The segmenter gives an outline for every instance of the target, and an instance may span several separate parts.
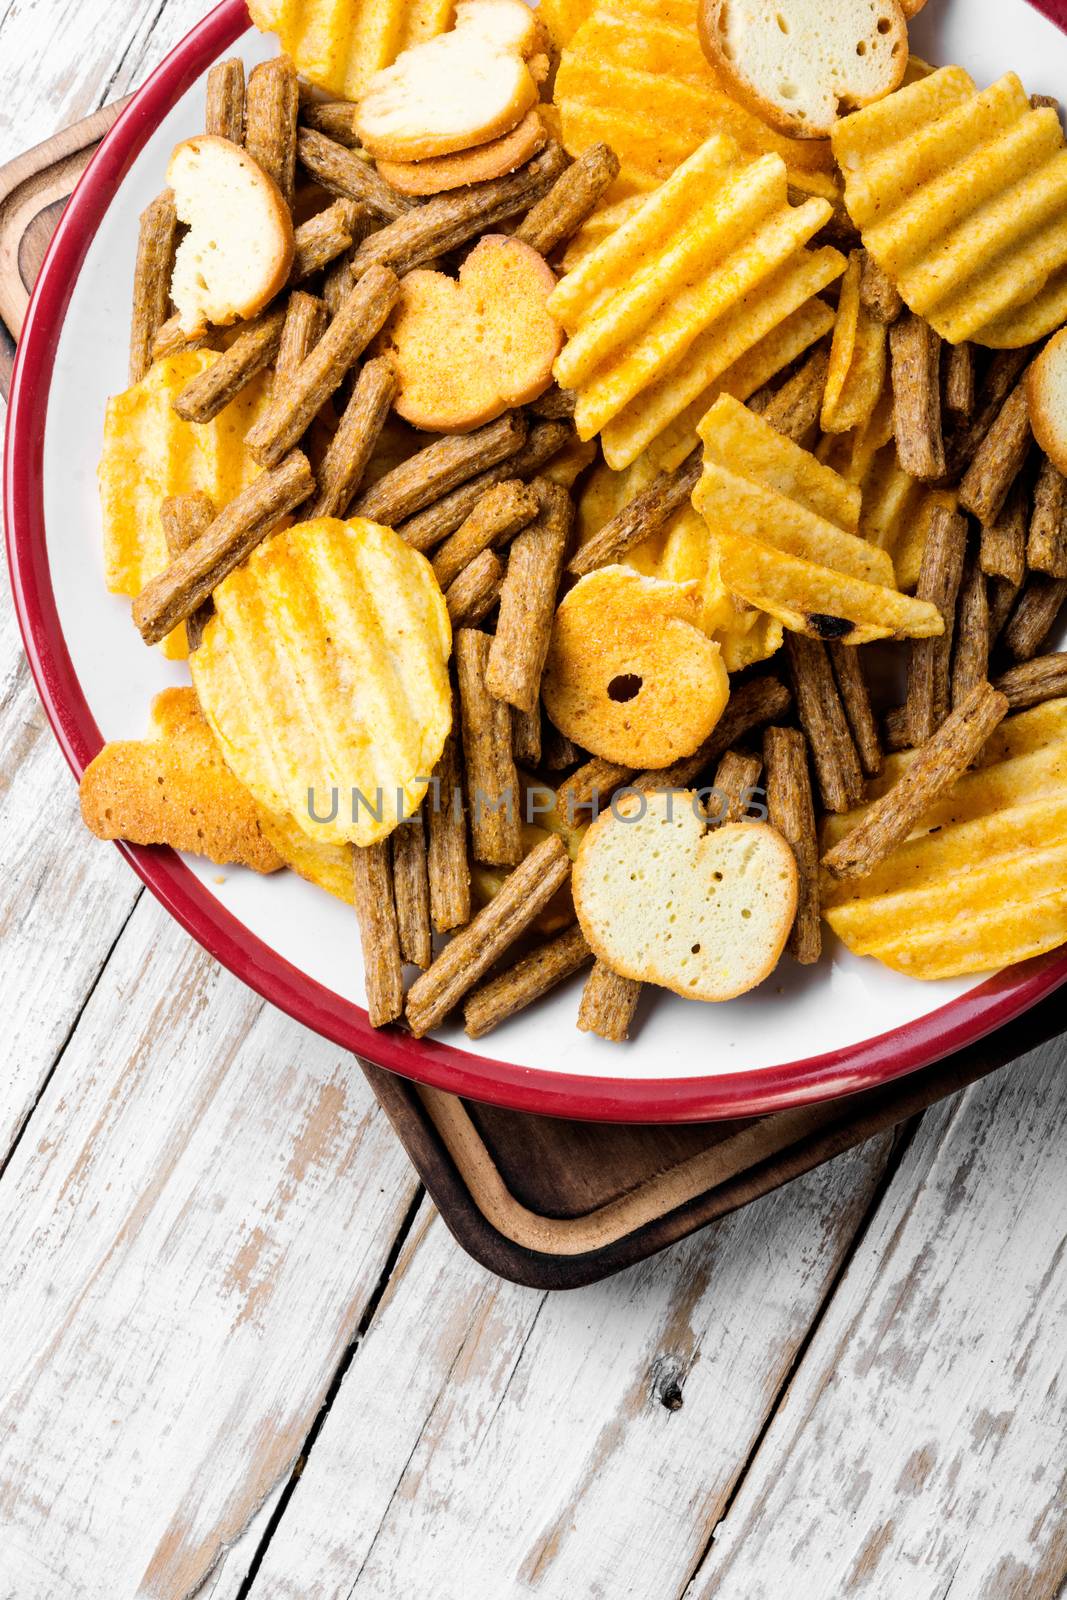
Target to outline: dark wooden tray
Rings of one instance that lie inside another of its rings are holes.
[[[864,1140],[911,1118],[936,1101],[1022,1055],[1062,1030],[1062,1001],[1055,995],[1015,1025],[945,1061],[875,1090],[764,1118],[706,1124],[651,1126],[595,1124],[531,1116],[482,1105],[422,1087],[361,1061],[365,1075],[452,1233],[473,1257],[501,1276],[537,1288],[567,1288],[592,1282],[633,1264]],[[7,394],[14,349],[35,279],[65,203],[99,141],[122,107],[111,105],[0,169],[0,389]]]

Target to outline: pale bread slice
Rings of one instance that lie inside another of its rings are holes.
[[[255,315],[286,285],[295,253],[292,215],[276,183],[242,148],[219,136],[201,135],[177,145],[167,168],[167,182],[173,192],[177,216],[189,229],[177,250],[170,292],[184,333],[191,337],[204,332],[208,325],[224,325]]]
[[[1030,367],[1027,377],[1027,394],[1032,432],[1039,446],[1061,473],[1067,474],[1067,328],[1059,331],[1048,343]]]
[[[708,830],[695,792],[627,793],[593,823],[581,843],[573,873],[574,904],[583,933],[595,954],[621,976],[662,986],[688,998],[719,1002],[749,991],[769,975],[779,962],[796,914],[798,868],[790,844],[769,823],[743,822]]]
[[[899,0],[702,0],[699,16],[700,41],[710,62],[736,97],[776,129],[797,138],[827,138],[840,117],[883,97],[900,85],[908,63],[907,22]]]
[[[508,133],[474,149],[416,162],[377,162],[378,171],[385,180],[402,193],[417,197],[434,195],[500,177],[512,172],[532,158],[547,143],[547,133],[536,106]]]

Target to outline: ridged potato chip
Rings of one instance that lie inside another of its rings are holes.
[[[1060,699],[1018,714],[1003,722],[985,749],[980,767],[966,774],[925,816],[909,838],[864,879],[823,882],[823,910],[832,928],[852,952],[873,957],[913,978],[937,979],[990,970],[1048,951],[1067,941],[1067,700]],[[873,800],[904,772],[915,755],[893,757],[872,788]],[[861,818],[863,809],[827,820],[823,847],[828,848]]]
[[[451,26],[455,0],[349,0],[343,5],[334,0],[250,0],[249,11],[257,28],[277,34],[282,47],[304,78],[340,98],[356,102],[374,73],[393,62],[399,53],[439,34]]]
[[[557,50],[561,50],[570,40],[579,27],[586,21],[596,7],[597,0],[538,0],[537,15],[547,28],[551,39]]]
[[[246,433],[266,408],[270,379],[265,373],[256,377],[208,424],[196,424],[180,419],[171,404],[188,382],[220,359],[216,351],[185,351],[156,362],[141,381],[107,401],[103,449],[98,469],[104,536],[105,581],[110,592],[136,597],[148,581],[167,566],[169,559],[160,519],[160,503],[169,496],[204,491],[220,509],[261,471],[243,443]],[[184,624],[162,641],[163,654],[175,660],[187,655]]]
[[[839,121],[831,142],[845,179],[846,206],[868,250],[898,288],[909,308],[925,318],[950,344],[970,340],[992,347],[1019,347],[1042,337],[1067,319],[1067,151],[1057,112],[1049,107],[1033,108],[1016,74],[1009,73],[981,93],[964,69],[950,65]]]
[[[606,460],[617,469],[627,466],[694,401],[844,269],[844,258],[832,248],[809,252],[805,243],[829,217],[829,204],[815,198],[795,207],[788,203],[785,165],[777,155],[745,161],[732,140],[714,135],[656,191],[559,282],[547,305],[570,336],[553,369],[561,386],[578,391],[574,422],[583,440],[600,433]]]
[[[328,518],[298,525],[269,539],[214,590],[215,612],[190,663],[201,703],[229,765],[265,810],[291,817],[310,839],[328,844],[368,845],[388,835],[421,801],[451,725],[451,699],[447,665],[452,640],[445,602],[428,562],[389,529],[359,518],[346,522]]]
[[[941,614],[928,602],[911,599],[896,590],[892,559],[883,551],[857,535],[861,501],[859,490],[731,397],[721,396],[700,425],[704,448],[704,473],[692,497],[717,542],[722,580],[734,595],[777,618],[789,629],[820,639],[840,639],[854,645],[885,637],[926,637],[943,632]]]
[[[873,318],[863,305],[860,296],[861,252],[852,252],[842,281],[830,352],[830,358],[821,411],[820,426],[825,433],[840,433],[864,426],[872,415],[884,391],[887,371],[887,328]]]

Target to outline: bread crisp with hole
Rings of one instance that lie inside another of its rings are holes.
[[[1032,364],[1026,378],[1027,397],[1032,431],[1037,443],[1060,472],[1067,474],[1067,327],[1055,334]]]
[[[740,101],[779,131],[797,138],[828,138],[840,117],[886,96],[901,84],[908,62],[907,23],[899,0],[702,0],[699,16],[700,39],[707,59]]]
[[[286,285],[295,253],[292,215],[276,183],[242,148],[217,135],[202,135],[177,145],[166,170],[178,217],[189,229],[177,248],[170,293],[184,333],[191,337],[204,332],[209,325],[224,325],[254,316]]]
[[[580,926],[593,952],[620,976],[665,987],[688,999],[724,1001],[752,989],[771,973],[779,961],[795,917],[798,879],[794,853],[785,838],[767,823],[741,822],[710,829],[694,791],[624,794],[591,825],[581,845],[573,872],[573,897]]]

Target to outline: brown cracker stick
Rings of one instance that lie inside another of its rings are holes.
[[[289,281],[296,284],[332,263],[368,232],[373,221],[373,212],[364,204],[345,199],[338,199],[297,227],[294,236],[294,262]]]
[[[987,581],[976,556],[972,553],[967,559],[959,592],[955,633],[955,647],[952,665],[951,702],[953,707],[961,705],[974,686],[987,678],[991,646],[987,589]]]
[[[891,709],[883,715],[883,732],[886,748],[892,753],[912,748],[908,730],[908,724],[905,705],[901,705]]]
[[[306,457],[296,450],[278,466],[260,474],[221,511],[195,544],[171,561],[164,571],[148,582],[133,603],[133,618],[147,644],[157,643],[208,599],[215,587],[275,528],[282,517],[314,492],[314,478]]]
[[[428,839],[428,867],[431,914],[434,929],[440,934],[469,923],[471,910],[470,872],[464,802],[462,791],[458,738],[454,728],[446,741],[425,804]]]
[[[569,875],[570,862],[562,841],[555,834],[542,841],[507,877],[495,897],[449,943],[427,971],[412,986],[407,998],[407,1018],[413,1034],[418,1038],[443,1021],[465,995],[534,920]]]
[[[665,769],[641,773],[634,779],[633,788],[643,792],[689,788],[700,774],[749,732],[783,716],[791,704],[791,692],[776,678],[770,675],[751,679],[734,690],[716,727],[696,752]]]
[[[558,794],[559,808],[571,827],[583,820],[593,820],[609,802],[612,795],[621,785],[627,784],[634,775],[633,769],[594,756],[585,761],[560,788]],[[590,814],[587,819],[580,815],[587,810]]]
[[[815,350],[781,388],[771,395],[761,410],[764,421],[795,442],[806,446],[814,436],[819,419],[829,366],[829,350],[824,347]]]
[[[601,143],[589,147],[560,175],[544,197],[533,206],[516,230],[516,236],[546,257],[571,238],[596,205],[601,196],[619,174],[619,159],[607,145]]]
[[[973,513],[983,525],[995,522],[1011,488],[1026,461],[1032,442],[1025,381],[1020,381],[1005,401],[974,455],[960,484],[959,501],[962,508]]]
[[[243,60],[233,57],[215,64],[208,73],[206,91],[205,133],[220,136],[239,146],[244,142],[245,108],[245,77]]]
[[[334,260],[325,271],[322,282],[322,297],[326,307],[328,324],[335,319],[353,287],[353,279],[351,265],[351,252],[346,252]]]
[[[169,302],[169,290],[176,248],[177,218],[171,191],[166,189],[141,213],[134,277],[130,340],[129,379],[131,385],[140,381],[151,365],[154,338],[166,321]]]
[[[1002,577],[1019,586],[1025,574],[1027,533],[1029,521],[1030,497],[1024,474],[1020,474],[1008,495],[995,521],[981,528],[980,543],[980,559],[983,571],[990,577]]]
[[[863,772],[868,776],[875,776],[881,771],[883,758],[876,720],[872,708],[868,686],[863,671],[860,648],[833,641],[827,646],[848,724],[852,734]]]
[[[219,347],[220,331],[209,328],[205,333],[191,337],[187,336],[181,326],[180,317],[176,314],[168,318],[158,329],[152,339],[150,357],[153,362],[184,351],[205,348],[213,349]]]
[[[808,763],[808,748],[804,735],[796,730],[771,726],[764,733],[763,751],[769,820],[787,840],[793,850],[798,870],[797,910],[788,948],[798,963],[813,964],[822,954],[818,871],[818,847]]]
[[[253,160],[274,180],[291,209],[294,200],[298,103],[297,79],[292,61],[284,54],[254,67],[248,78],[245,114],[245,146]]]
[[[1003,632],[1003,642],[1016,661],[1028,661],[1038,653],[1055,623],[1067,596],[1067,580],[1050,578],[1043,574],[1031,574],[1023,587],[1011,616]]]
[[[377,216],[388,222],[403,218],[412,210],[413,202],[382,179],[372,165],[313,127],[303,126],[298,129],[296,149],[300,163],[324,189],[343,198],[362,202],[371,208]],[[384,256],[375,256],[360,264],[361,271],[374,260],[393,266]]]
[[[488,488],[459,527],[439,548],[432,559],[433,570],[442,588],[447,588],[464,569],[482,552],[505,542],[539,515],[539,500],[536,491],[516,479],[509,479]]]
[[[1042,457],[1033,493],[1033,504],[1027,546],[1027,559],[1029,567],[1055,578],[1067,578],[1067,480],[1047,458]]]
[[[1067,652],[1054,652],[1019,664],[1009,669],[994,680],[994,687],[1007,697],[1012,710],[1018,710],[1055,698],[1067,695]]]
[[[887,326],[896,322],[904,310],[904,303],[900,294],[887,275],[868,251],[864,250],[862,256],[860,287],[860,302],[874,320]]]
[[[355,270],[362,271],[375,262],[390,266],[401,275],[460,246],[510,216],[528,209],[547,192],[568,162],[559,146],[551,143],[519,172],[459,191],[436,196],[385,226],[362,243],[354,259]]]
[[[386,839],[367,847],[353,847],[354,904],[359,925],[364,964],[368,1019],[372,1027],[381,1027],[399,1018],[404,1006],[402,968],[391,859],[390,841]]]
[[[987,597],[989,613],[989,634],[991,647],[998,642],[1018,597],[1023,582],[1013,582],[1005,578],[990,577],[987,582]]]
[[[889,336],[893,397],[894,430],[899,463],[903,470],[920,481],[935,481],[945,477],[946,465],[941,422],[940,381],[940,336],[918,316],[908,312],[892,325]]]
[[[464,1005],[465,1032],[472,1038],[481,1037],[553,989],[588,963],[592,954],[579,926],[574,926],[554,939],[540,946],[471,994]]]
[[[542,760],[546,769],[551,772],[561,772],[581,761],[584,753],[546,718],[543,729],[543,745]]]
[[[723,755],[717,766],[712,783],[713,792],[705,807],[711,823],[716,826],[745,820],[762,771],[762,761],[760,757],[730,750]]]
[[[918,745],[929,739],[948,715],[950,700],[950,667],[955,626],[956,602],[962,577],[967,538],[966,518],[943,507],[936,507],[932,513],[915,596],[936,605],[944,622],[944,632],[938,637],[910,641],[905,704],[910,744]]]
[[[944,366],[944,390],[943,403],[945,412],[950,416],[955,424],[964,423],[973,415],[976,401],[975,363],[974,346],[966,342],[958,345],[946,347]]]
[[[191,547],[208,529],[215,517],[215,506],[207,495],[199,491],[165,498],[160,505],[160,519],[168,554],[172,559]],[[188,650],[191,655],[199,646],[206,623],[213,609],[209,600],[189,616],[185,624]]]
[[[527,430],[525,419],[517,412],[511,412],[469,433],[441,437],[387,473],[362,496],[354,508],[356,513],[395,528],[407,539],[404,528],[399,526],[408,518],[467,480],[515,454],[525,441]],[[426,547],[408,539],[418,550]]]
[[[399,280],[385,268],[371,268],[353,287],[335,318],[294,375],[285,391],[272,396],[270,407],[246,436],[247,445],[256,460],[273,467],[300,439],[323,404],[337,388],[350,367],[383,326],[399,292]]]
[[[1023,349],[995,351],[986,370],[971,419],[953,432],[946,446],[948,477],[953,480],[969,465],[1031,358],[1031,349]]]
[[[499,599],[505,569],[493,551],[486,548],[458,574],[445,592],[445,600],[453,630],[465,627],[477,627]]]
[[[629,1037],[629,1030],[641,996],[642,985],[639,981],[617,975],[602,961],[597,959],[583,989],[576,1025],[580,1031],[593,1033],[611,1042],[623,1042]]]
[[[798,715],[809,741],[823,803],[826,809],[835,812],[847,811],[863,798],[865,787],[859,758],[839,694],[825,644],[788,632],[785,642]]]
[[[323,134],[332,141],[349,148],[356,148],[359,142],[354,123],[356,106],[353,102],[340,100],[327,102],[307,101],[300,106],[300,123]]]
[[[455,489],[438,498],[395,530],[415,549],[423,551],[431,548],[458,528],[487,489],[507,478],[526,479],[538,472],[575,438],[574,426],[562,421],[545,421],[533,424],[522,446],[493,466],[462,483]]]
[[[275,362],[274,383],[278,389],[287,388],[301,365],[324,332],[326,324],[326,310],[324,302],[316,296],[297,290],[290,295]]]
[[[526,409],[532,415],[545,420],[565,420],[573,417],[577,399],[574,391],[563,389],[554,383],[543,394],[527,405]]]
[[[490,695],[485,680],[490,648],[490,637],[476,629],[460,629],[455,636],[454,645],[461,711],[461,725],[474,859],[489,865],[513,865],[522,859],[521,808],[517,774],[512,753],[510,711],[506,704]]]
[[[386,420],[397,389],[396,370],[389,356],[383,355],[372,359],[363,366],[320,467],[318,475],[319,493],[305,514],[306,520],[321,517],[343,517],[360,484],[368,461]]]
[[[429,968],[432,958],[429,885],[426,840],[421,809],[411,818],[399,825],[391,836],[393,881],[400,950],[404,960],[423,969]]]
[[[539,766],[541,760],[542,732],[541,706],[537,704],[531,712],[521,711],[512,706],[512,745],[516,762],[528,768]]]
[[[274,359],[279,347],[286,314],[284,310],[276,310],[263,315],[248,325],[210,367],[190,380],[174,399],[173,410],[185,420],[203,425],[216,417],[245,386]]]
[[[659,474],[649,485],[580,547],[568,563],[567,571],[580,578],[602,566],[618,561],[648,536],[662,528],[673,514],[689,500],[701,474],[702,461],[699,450],[693,452],[680,467],[672,472]]]
[[[823,858],[823,864],[834,878],[862,877],[870,873],[912,830],[937,798],[949,790],[976,757],[1009,708],[1008,698],[985,681],[975,686],[967,697],[923,746],[900,779],[867,809],[861,820]]]
[[[511,546],[501,594],[499,618],[487,661],[486,685],[491,695],[527,713],[533,713],[539,705],[541,680],[548,649],[560,580],[574,517],[574,508],[569,493],[558,485],[542,482],[539,486],[540,510],[536,520],[517,536]]]

